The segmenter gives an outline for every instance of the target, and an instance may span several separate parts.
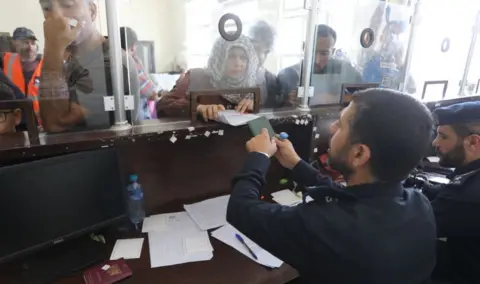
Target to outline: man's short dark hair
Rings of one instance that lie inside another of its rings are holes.
[[[129,27],[122,27],[120,28],[121,40],[121,46],[123,50],[126,50],[132,48],[138,41],[137,35],[135,31]]]
[[[464,138],[473,134],[480,134],[480,122],[470,122],[472,123],[464,124],[459,124],[451,125],[452,128],[455,132],[458,137],[463,138]]]
[[[264,44],[270,51],[273,47],[275,42],[276,34],[276,33],[273,27],[266,22],[264,21],[258,21],[250,28],[249,33],[249,37],[252,41],[261,43]]]
[[[321,24],[319,25],[317,25],[317,39],[321,37],[332,37],[335,43],[337,39],[337,35],[334,29],[327,25]]]
[[[376,88],[357,92],[353,95],[352,101],[355,107],[355,113],[351,121],[349,138],[351,143],[359,143],[367,145],[371,151],[370,166],[373,175],[378,181],[387,182],[398,182],[406,178],[411,170],[427,155],[430,148],[433,125],[433,118],[426,106],[416,99],[406,94],[392,90]]]

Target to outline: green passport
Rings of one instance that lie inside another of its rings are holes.
[[[256,135],[260,134],[262,129],[265,128],[268,130],[270,138],[277,136],[272,126],[269,121],[266,117],[263,116],[256,119],[249,121],[248,124],[253,136],[258,136]]]

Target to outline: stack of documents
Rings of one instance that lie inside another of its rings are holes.
[[[258,115],[250,114],[243,114],[238,112],[234,110],[224,110],[226,111],[222,111],[218,112],[218,116],[216,120],[216,121],[233,126],[238,126],[247,124],[250,121],[255,119],[259,117]]]
[[[209,260],[213,258],[213,248],[210,242],[207,232],[201,230],[190,217],[187,212],[163,214],[151,216],[145,219],[142,231],[148,233],[151,267],[154,268],[192,262]]]
[[[273,268],[277,268],[281,266],[283,262],[265,250],[260,247],[241,233],[231,225],[228,224],[211,233],[213,237],[237,250],[244,255],[248,257],[254,261],[262,265]],[[236,234],[241,235],[246,244],[253,252],[257,257],[257,259],[255,259],[245,246],[236,238]]]
[[[217,228],[226,224],[226,215],[227,207],[230,195],[226,195],[206,200],[196,203],[188,205],[184,205],[184,208],[195,222],[201,230],[205,231],[211,229]]]

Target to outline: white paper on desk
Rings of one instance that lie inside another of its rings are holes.
[[[209,237],[207,232],[202,232],[202,234],[198,233],[194,235],[187,236],[183,238],[184,249],[185,253],[190,255],[200,253],[213,251],[213,248],[210,242]]]
[[[284,263],[282,261],[260,247],[241,233],[231,225],[228,224],[210,233],[212,236],[222,242],[230,246],[249,258],[258,263],[267,267],[276,268],[280,267]],[[240,234],[243,238],[250,249],[254,252],[258,259],[255,260],[244,245],[235,237],[235,234]]]
[[[226,195],[206,200],[196,203],[188,205],[184,205],[184,208],[199,227],[203,230],[207,230],[216,228],[226,224],[226,215],[227,207],[230,195]]]
[[[175,232],[179,231],[184,232],[197,232],[201,231],[201,230],[185,210],[181,212],[160,214],[150,216],[145,219],[143,223],[142,232],[146,233],[151,232]]]
[[[142,232],[145,233],[157,231],[165,231],[167,228],[167,219],[165,215],[166,214],[158,214],[160,215],[156,215],[150,216],[144,219],[142,227]]]
[[[133,259],[140,258],[144,239],[142,238],[137,238],[135,239],[121,239],[117,240],[114,247],[111,255],[110,260],[116,260],[121,258],[128,259]]]
[[[250,121],[255,119],[259,117],[258,115],[250,114],[243,114],[238,112],[234,110],[224,110],[226,111],[222,111],[218,112],[218,116],[216,120],[216,121],[233,126],[238,126],[247,124]]]
[[[202,261],[206,261],[213,258],[213,249],[210,243],[207,232],[200,231],[196,232],[190,232],[174,231],[172,232],[152,232],[148,233],[150,252],[150,260],[152,268],[168,266],[192,262]],[[186,251],[185,241],[195,239],[197,244],[201,242],[204,245],[201,250],[196,250]],[[205,238],[208,243],[209,244],[205,244]],[[198,241],[200,239],[203,241]]]

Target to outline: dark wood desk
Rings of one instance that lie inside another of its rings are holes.
[[[137,173],[144,190],[146,215],[182,211],[183,205],[228,193],[230,189],[231,178],[239,172],[246,156],[245,143],[251,136],[248,126],[232,127],[219,124],[205,124],[195,125],[196,138],[186,139],[187,134],[192,134],[187,128],[192,125],[189,121],[163,125],[147,125],[136,127],[125,134],[108,131],[87,133],[77,133],[42,137],[41,145],[35,146],[18,142],[26,139],[18,134],[18,141],[9,141],[8,145],[3,145],[4,139],[0,139],[0,159],[2,164],[12,164],[34,160],[40,158],[107,147],[117,148],[122,176],[126,178],[130,173]],[[127,261],[135,275],[123,283],[159,283],[163,284],[190,283],[237,283],[242,284],[259,283],[285,283],[295,278],[298,273],[286,264],[279,269],[268,270],[257,264],[233,249],[211,238],[214,249],[214,256],[212,260],[204,262],[185,264],[170,267],[150,269],[148,239],[145,240],[141,259]],[[301,157],[307,160],[311,151],[312,125],[312,116],[308,117],[295,112],[274,113],[271,122],[277,132],[287,132]],[[263,191],[266,198],[270,192],[279,190],[279,180],[289,178],[289,172],[273,159],[267,178],[268,182]],[[0,283],[21,283],[21,265],[0,265]],[[55,283],[84,283],[81,276],[62,278]],[[111,254],[115,238],[106,236],[109,244],[104,247],[106,259]],[[225,135],[212,135],[208,138],[204,134],[207,129],[212,132],[219,129],[225,130]],[[178,139],[175,143],[168,141],[174,132]],[[306,119],[307,123],[302,125],[295,122]],[[11,148],[13,142],[17,147]]]
[[[268,270],[264,267],[254,262],[232,248],[213,238],[210,238],[214,251],[214,257],[209,261],[189,263],[167,267],[155,268],[151,269],[149,252],[148,239],[145,235],[144,244],[142,250],[142,258],[135,260],[128,260],[128,264],[133,272],[133,276],[121,283],[130,284],[156,283],[175,284],[199,284],[203,283],[207,284],[248,284],[271,284],[285,283],[298,277],[297,271],[284,263],[279,269]],[[80,284],[84,283],[83,278],[79,276],[60,279],[56,284]]]
[[[143,237],[144,241],[140,259],[126,260],[134,275],[120,283],[128,284],[159,283],[172,284],[226,284],[277,284],[286,283],[298,277],[297,271],[285,263],[279,269],[269,269],[256,263],[229,246],[210,236],[210,240],[214,250],[212,259],[208,261],[188,263],[166,267],[151,268],[148,238],[148,234],[136,233],[126,233],[110,230],[103,232],[106,239],[107,245],[101,245],[99,251],[103,259],[108,260],[117,239]],[[22,283],[22,270],[23,258],[11,263],[0,265],[0,283]],[[53,283],[57,284],[84,284],[82,273],[74,276],[63,277]],[[81,249],[74,240],[61,245],[69,249]],[[41,253],[49,253],[48,248]],[[181,210],[173,210],[172,212]]]

